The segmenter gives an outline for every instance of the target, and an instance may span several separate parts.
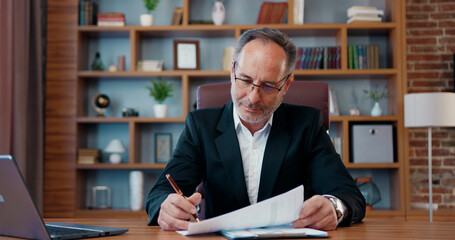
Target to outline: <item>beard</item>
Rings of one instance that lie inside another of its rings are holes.
[[[283,99],[282,95],[278,93],[276,97],[275,101],[271,106],[267,106],[260,104],[255,104],[251,103],[246,94],[243,98],[239,99],[236,96],[235,87],[233,83],[231,86],[231,97],[235,106],[240,119],[246,122],[251,123],[260,123],[265,121],[269,119],[275,111],[280,105]],[[246,107],[255,109],[259,109],[262,113],[258,114],[249,114],[243,109],[241,109],[241,105]]]

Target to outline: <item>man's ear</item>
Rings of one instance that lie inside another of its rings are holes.
[[[234,77],[235,65],[236,63],[234,59],[233,58],[231,65],[231,72],[230,74],[231,78],[231,82],[234,82],[235,81]]]
[[[294,75],[295,74],[291,73],[288,78],[285,85],[283,91],[284,89],[284,93],[283,96],[285,95],[290,86],[292,81],[294,81]]]

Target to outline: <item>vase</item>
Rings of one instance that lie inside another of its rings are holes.
[[[144,200],[144,173],[141,171],[131,171],[129,174],[130,199],[130,206],[131,210],[135,211],[139,211],[143,208]]]
[[[212,6],[212,19],[214,24],[217,25],[221,25],[224,23],[225,17],[225,8],[223,3],[219,1],[216,1],[214,4],[213,8]]]
[[[380,107],[379,102],[375,102],[375,103],[370,113],[372,117],[373,116],[378,116],[382,115],[382,109]]]
[[[159,118],[163,118],[166,117],[168,109],[168,106],[164,104],[155,104],[154,107],[154,111],[155,117]]]
[[[152,26],[153,24],[153,22],[154,18],[152,14],[141,14],[140,16],[140,20],[141,26]]]

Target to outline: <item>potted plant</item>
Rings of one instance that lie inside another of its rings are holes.
[[[384,98],[388,98],[386,86],[383,90],[384,91],[380,92],[377,90],[363,90],[364,92],[367,96],[366,97],[374,101],[375,102],[373,107],[370,113],[372,117],[373,116],[378,116],[382,115],[382,109],[380,108],[379,101]]]
[[[158,103],[154,105],[154,112],[156,117],[158,118],[162,118],[166,117],[168,108],[167,104],[163,104],[163,103],[165,99],[172,96],[173,86],[172,84],[168,84],[166,80],[160,77],[159,76],[159,81],[157,81],[153,79],[150,80],[152,84],[152,86],[146,86],[146,88],[150,90],[150,96],[152,96],[155,100]]]
[[[148,11],[148,14],[141,14],[140,16],[140,20],[141,26],[152,26],[153,24],[153,16],[151,13],[151,11],[155,10],[159,2],[159,0],[142,0],[144,1],[144,5]]]

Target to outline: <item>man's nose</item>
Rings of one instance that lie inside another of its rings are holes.
[[[248,95],[249,99],[252,104],[256,104],[257,103],[261,100],[260,91],[260,87],[256,86],[253,85],[251,90]]]

